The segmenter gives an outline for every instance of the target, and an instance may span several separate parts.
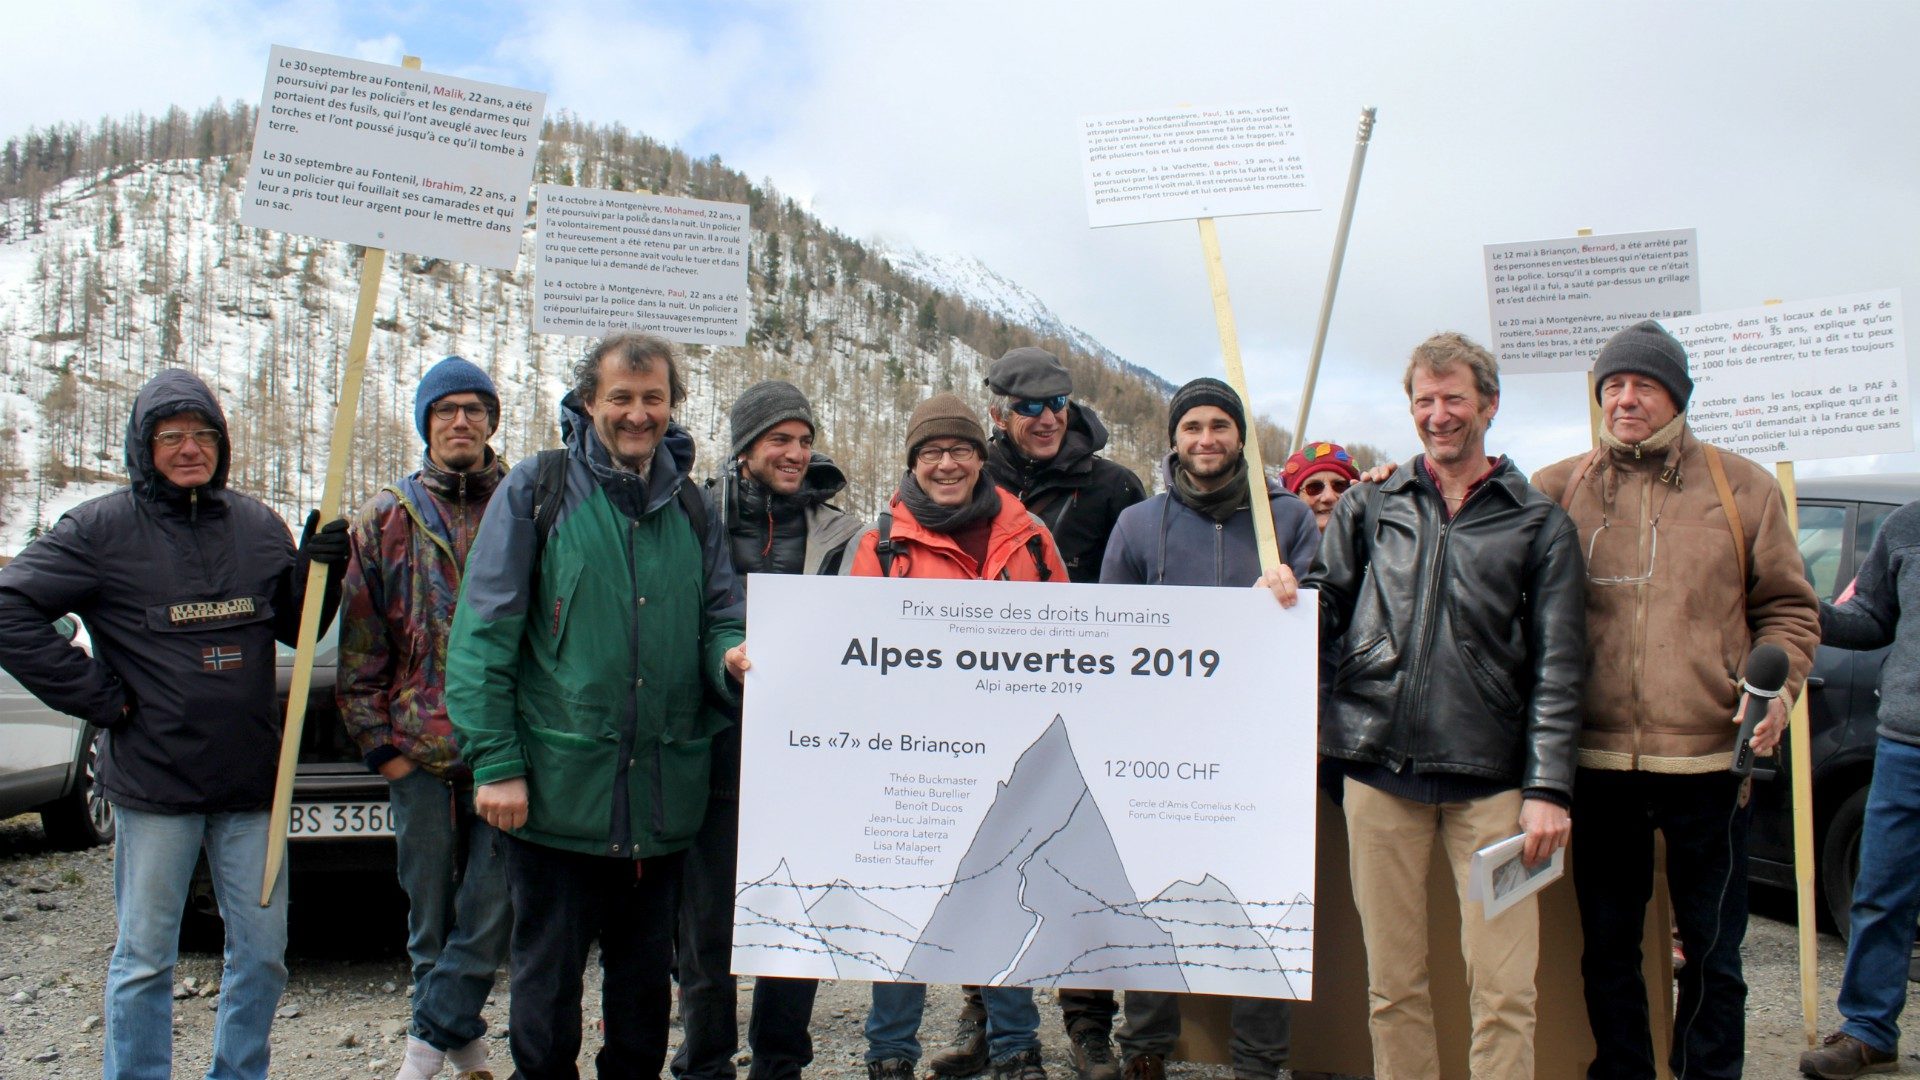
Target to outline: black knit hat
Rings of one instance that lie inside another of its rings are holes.
[[[989,365],[985,379],[986,385],[994,392],[1021,399],[1040,399],[1072,394],[1073,388],[1071,374],[1057,357],[1041,348],[1029,346],[1012,349]]]
[[[743,391],[730,410],[730,436],[733,456],[738,457],[766,432],[778,424],[790,420],[802,420],[811,430],[816,427],[809,400],[800,390],[788,382],[777,380],[765,380]]]
[[[1168,443],[1173,446],[1175,432],[1184,413],[1197,406],[1212,405],[1224,410],[1238,427],[1241,439],[1245,441],[1247,429],[1243,407],[1239,397],[1228,383],[1211,377],[1201,377],[1184,384],[1174,394],[1169,404],[1168,423]]]
[[[1592,370],[1596,401],[1600,398],[1602,384],[1613,374],[1634,373],[1654,379],[1666,389],[1679,411],[1685,412],[1694,384],[1688,373],[1686,352],[1683,345],[1654,320],[1644,320],[1613,335],[1601,348]]]
[[[984,452],[987,445],[986,431],[973,411],[958,395],[948,392],[935,395],[917,406],[908,422],[906,444],[908,462],[910,466],[919,447],[925,442],[942,437],[965,439],[974,443]]]

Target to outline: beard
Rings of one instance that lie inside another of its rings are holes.
[[[485,445],[477,444],[467,448],[457,448],[443,454],[439,462],[442,468],[449,472],[460,473],[472,471],[482,463],[485,457]]]

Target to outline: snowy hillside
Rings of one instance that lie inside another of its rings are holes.
[[[234,486],[265,498],[291,520],[317,503],[359,274],[359,248],[242,226],[237,219],[247,162],[244,152],[87,164],[102,138],[81,132],[64,143],[68,174],[43,172],[35,185],[1,174],[0,261],[0,554],[12,551],[71,504],[124,482],[124,428],[133,392],[161,367],[185,366],[210,381],[225,403],[235,448]],[[821,445],[851,477],[841,503],[863,514],[877,510],[898,480],[905,415],[930,392],[952,389],[985,407],[980,375],[989,358],[1019,344],[1041,344],[1061,352],[1116,436],[1109,453],[1146,476],[1160,448],[1166,383],[1123,363],[1086,334],[1063,324],[1037,298],[974,261],[891,253],[882,258],[712,159],[698,161],[618,128],[599,128],[565,117],[549,123],[535,181],[648,190],[751,204],[754,326],[745,348],[688,348],[690,397],[677,414],[700,443],[699,475],[711,473],[724,450],[728,407],[741,389],[765,377],[788,378],[811,395],[821,422]],[[412,391],[423,369],[450,352],[488,368],[503,392],[503,423],[494,445],[511,461],[557,442],[556,408],[588,339],[534,334],[530,328],[536,206],[514,274],[388,253],[349,478],[351,503],[413,468],[422,449],[412,423]]]

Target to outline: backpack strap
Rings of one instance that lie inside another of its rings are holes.
[[[532,572],[537,575],[547,541],[555,524],[564,493],[567,450],[560,448],[540,451],[536,457],[535,483],[533,500],[535,540]]]
[[[1743,521],[1733,496],[1719,451],[1711,443],[1701,442],[1711,477],[1732,531],[1737,566],[1744,592],[1748,580],[1748,553]]]
[[[1045,560],[1046,547],[1045,538],[1038,533],[1029,537],[1026,546],[1030,556],[1035,565],[1038,581],[1042,583],[1049,581],[1051,577],[1051,571]]]
[[[699,485],[684,479],[677,490],[678,499],[692,526],[700,549],[704,552],[710,529],[709,513],[702,495]]]
[[[893,560],[897,550],[891,538],[891,514],[889,510],[882,510],[876,522],[877,537],[875,551],[882,577],[890,577]]]
[[[1570,512],[1572,502],[1580,486],[1593,465],[1598,459],[1604,448],[1596,446],[1577,465],[1562,493],[1559,503],[1562,509]]]

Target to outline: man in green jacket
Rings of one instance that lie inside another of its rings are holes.
[[[581,361],[560,413],[566,445],[563,481],[543,491],[539,457],[523,461],[509,474],[488,507],[468,562],[450,642],[446,691],[449,711],[476,783],[476,812],[509,835],[506,870],[513,906],[510,1047],[518,1074],[530,1080],[577,1076],[583,972],[591,944],[601,945],[605,1043],[596,1060],[600,1076],[659,1075],[667,1046],[674,903],[684,852],[700,826],[708,796],[711,736],[730,721],[706,699],[734,700],[747,659],[724,533],[709,529],[689,479],[694,442],[670,417],[686,393],[671,343],[652,335],[619,332],[600,341]]]

